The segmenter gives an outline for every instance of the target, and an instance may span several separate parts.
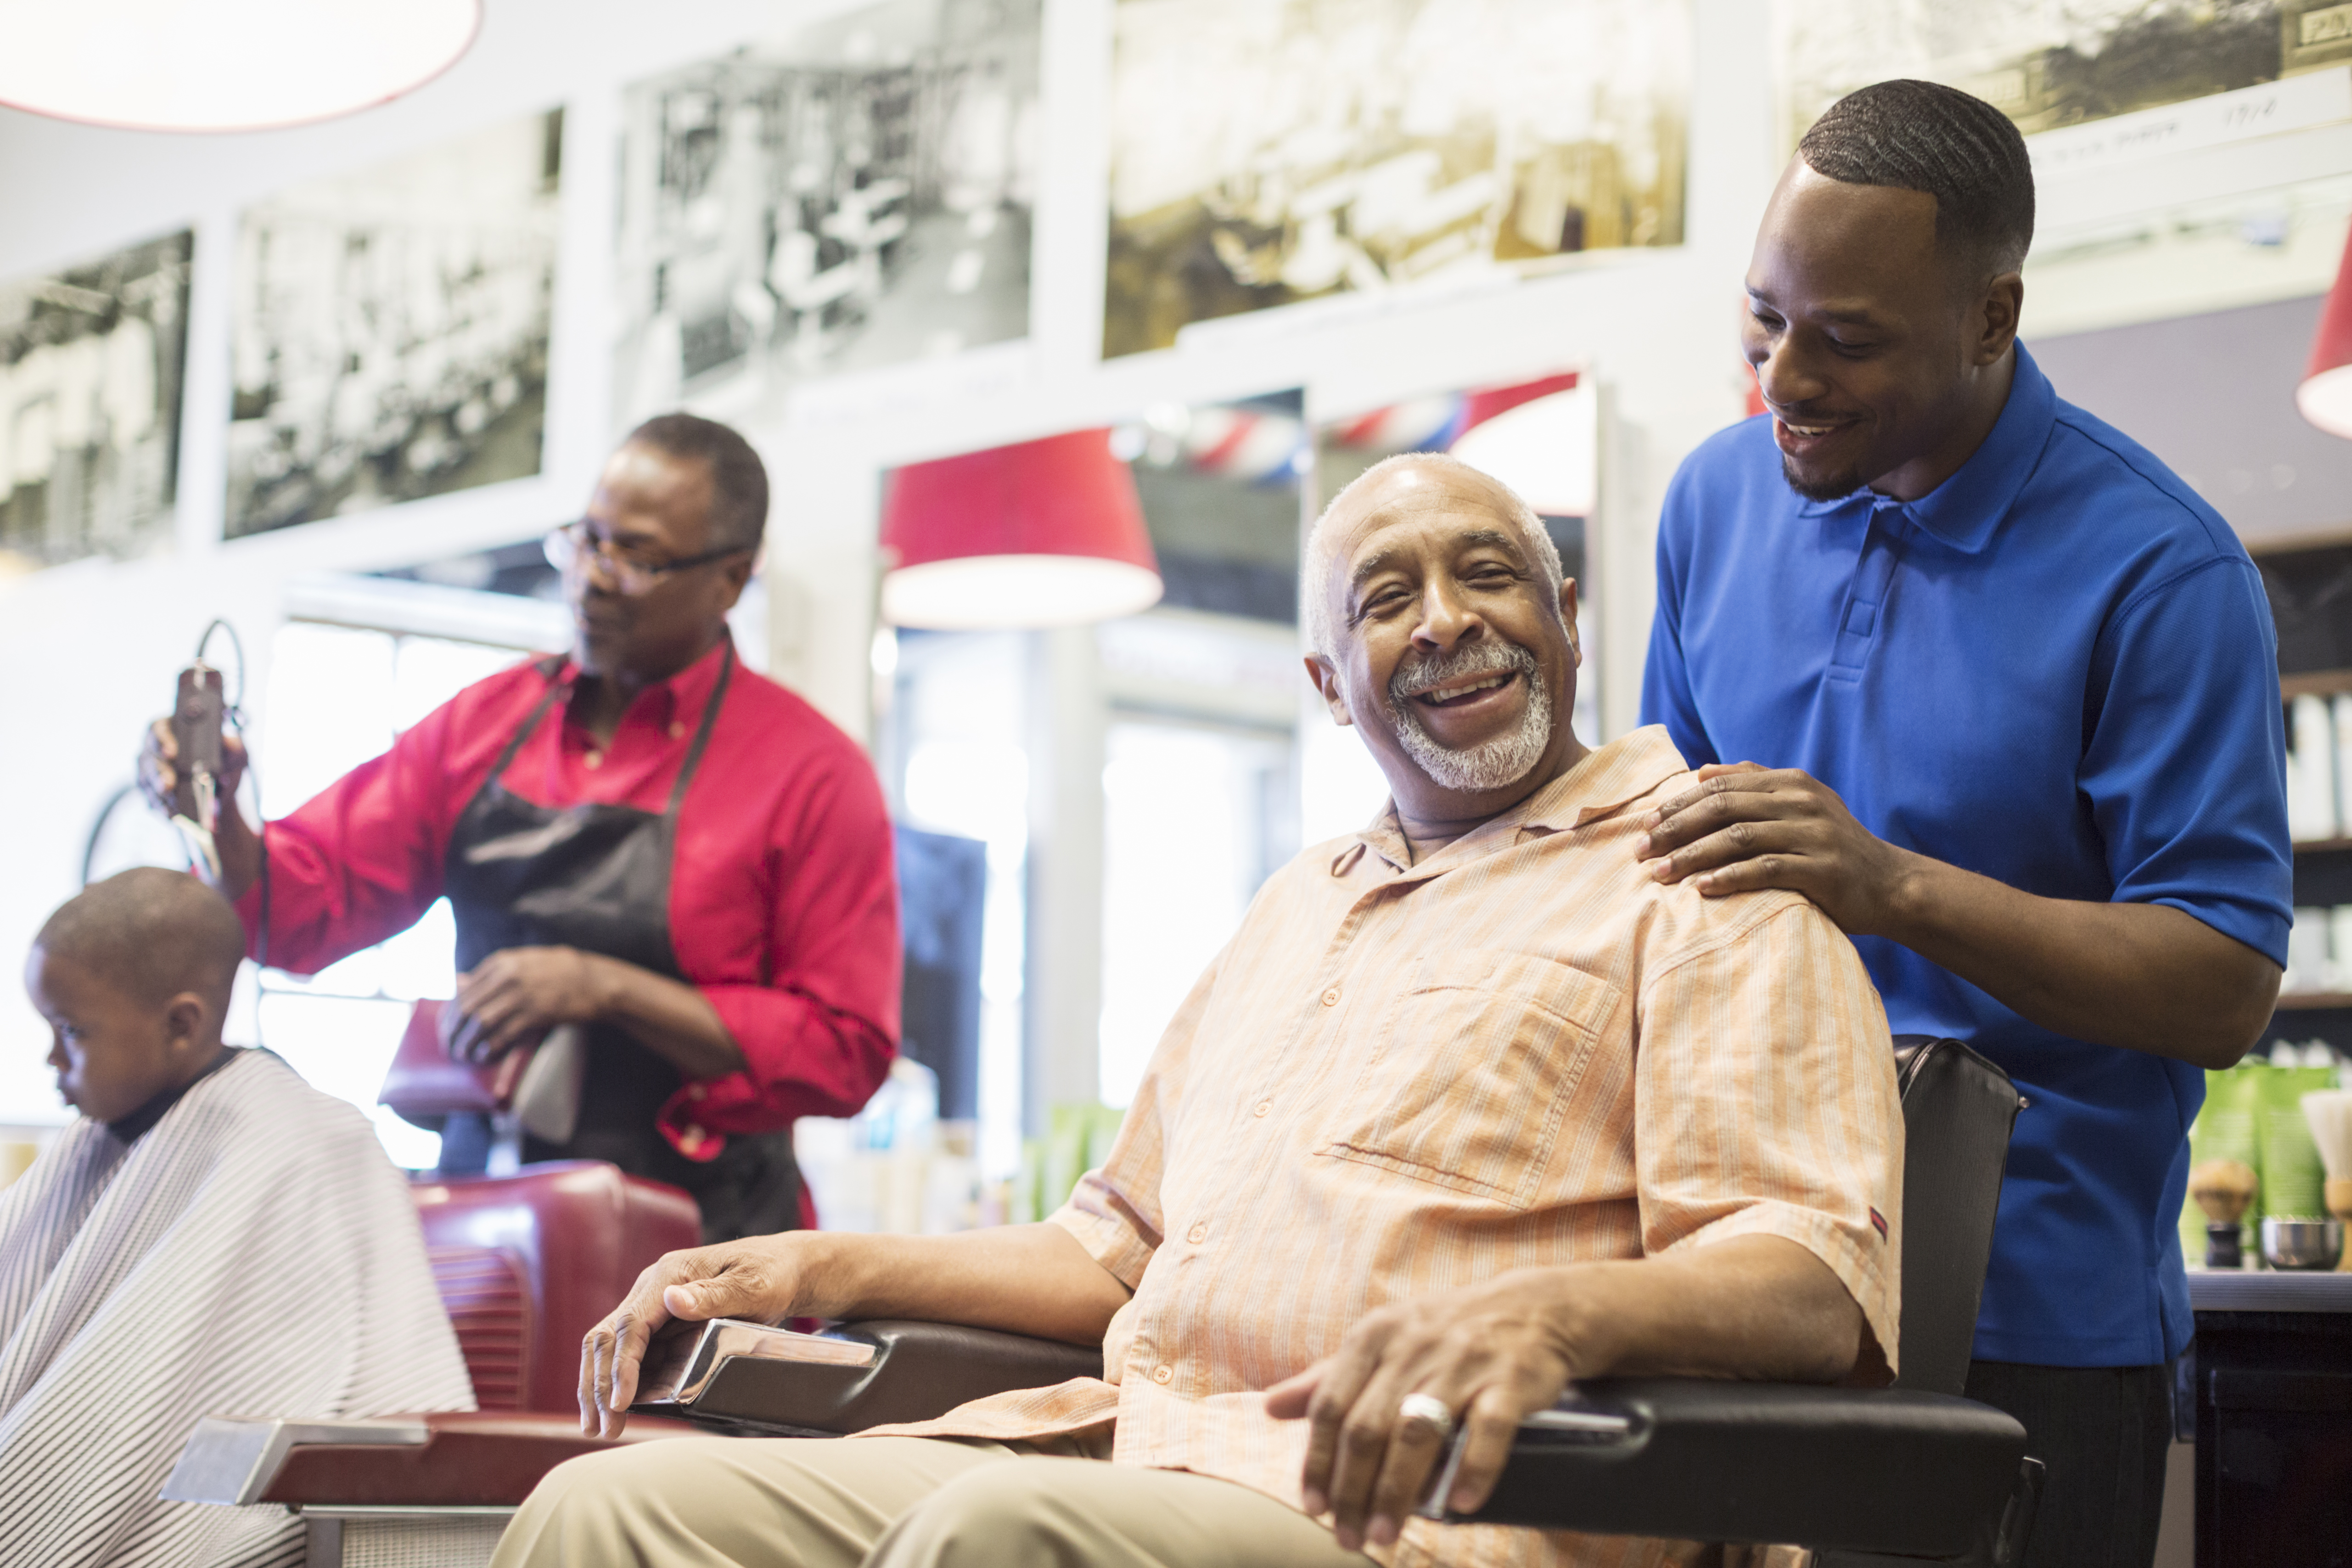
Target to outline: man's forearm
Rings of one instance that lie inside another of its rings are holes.
[[[1906,855],[1904,873],[1888,901],[1886,936],[1978,986],[2026,1018],[2059,1034],[2222,1069],[2234,1064],[2261,1037],[2275,1004],[2281,971],[2270,959],[2178,909],[2166,905],[2056,900],[2036,896],[1924,856]]]
[[[1114,1313],[1129,1300],[1129,1290],[1059,1225],[1040,1223],[931,1237],[811,1233],[808,1239],[815,1252],[807,1268],[812,1292],[803,1310],[814,1315],[839,1319],[893,1317],[958,1323],[1083,1343],[1099,1343]]]
[[[1841,1279],[1810,1250],[1782,1237],[1756,1235],[1648,1258],[1559,1267],[1547,1294],[1558,1304],[1577,1375],[1694,1375],[1798,1382],[1833,1382],[1853,1370],[1862,1342],[1864,1315]]]
[[[220,808],[215,828],[215,846],[220,860],[221,873],[215,890],[233,904],[240,900],[259,877],[263,848],[257,831],[247,823],[234,801],[224,801]]]
[[[1662,882],[1689,880],[1709,897],[1775,887],[1805,893],[1850,935],[1891,939],[1977,985],[2021,1015],[2057,1033],[2218,1068],[2232,1065],[2261,1037],[2275,1002],[2281,970],[2268,957],[2168,905],[2045,899],[1885,842],[1860,824],[1835,792],[1802,771],[1741,764],[1704,768],[1699,784],[1650,813],[1636,854]]]
[[[708,1081],[744,1069],[744,1054],[707,997],[693,986],[619,960],[590,954],[601,993],[597,1008],[600,1017],[622,1028],[674,1066],[689,1080]]]

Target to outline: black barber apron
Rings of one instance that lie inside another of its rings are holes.
[[[551,662],[548,691],[523,722],[457,823],[446,852],[445,889],[456,916],[457,968],[469,971],[497,951],[520,946],[565,945],[682,980],[668,927],[677,819],[728,689],[735,658],[730,643],[663,813],[592,802],[560,809],[530,803],[506,790],[501,778],[562,690]],[[523,1160],[593,1159],[687,1189],[698,1200],[705,1244],[799,1227],[799,1179],[789,1131],[728,1137],[719,1157],[704,1163],[683,1156],[656,1129],[656,1114],[684,1082],[678,1069],[616,1026],[600,1023],[584,1026],[586,1064],[574,1135],[562,1145],[525,1133]],[[487,1118],[453,1115],[445,1132],[444,1172],[481,1169],[488,1151]]]

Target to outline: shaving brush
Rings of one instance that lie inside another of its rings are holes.
[[[2207,1268],[2233,1270],[2243,1266],[2240,1221],[2254,1197],[2259,1180],[2253,1169],[2239,1160],[2217,1159],[2200,1163],[2189,1172],[2189,1194],[2208,1218]]]
[[[2347,1234],[2352,1234],[2352,1090],[2318,1090],[2303,1095],[2301,1104],[2326,1171],[2324,1199],[2330,1215],[2346,1224]],[[2347,1247],[2337,1265],[2338,1272],[2352,1272],[2352,1247]]]

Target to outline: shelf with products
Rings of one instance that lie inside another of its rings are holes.
[[[2250,542],[2275,626],[2284,724],[2288,817],[2300,883],[2308,866],[2336,860],[2351,862],[2352,804],[2352,527],[2335,527]],[[2347,895],[2310,900],[2298,886],[2296,902],[2352,903]]]
[[[2352,1010],[2352,993],[2330,992],[2281,993],[2273,1005],[2276,1012],[2294,1012],[2333,1010]]]
[[[2290,701],[2299,696],[2331,696],[2352,692],[2352,668],[2332,668],[2281,675],[2281,693],[2283,700]]]

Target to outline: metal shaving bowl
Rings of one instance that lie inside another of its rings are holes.
[[[2341,1222],[2332,1219],[2263,1218],[2259,1228],[2262,1256],[2275,1268],[2283,1270],[2322,1270],[2334,1268],[2342,1254],[2345,1230]]]

